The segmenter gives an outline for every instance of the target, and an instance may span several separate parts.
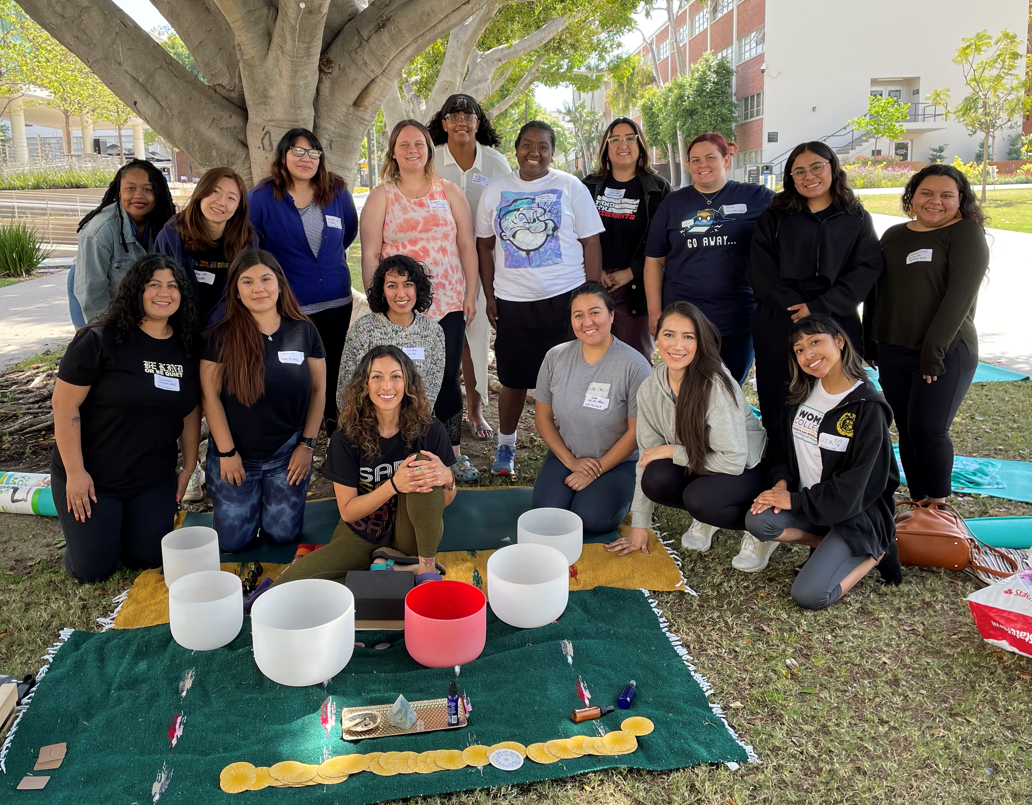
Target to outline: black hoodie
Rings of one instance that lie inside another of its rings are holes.
[[[895,507],[894,494],[899,485],[899,474],[889,430],[894,415],[883,396],[866,380],[825,415],[818,431],[821,444],[822,473],[820,483],[799,491],[799,471],[792,433],[792,425],[799,405],[785,406],[777,433],[771,440],[768,459],[771,486],[780,480],[786,480],[791,494],[791,510],[816,525],[832,527],[843,537],[854,555],[880,557],[890,545],[895,533],[894,517]]]

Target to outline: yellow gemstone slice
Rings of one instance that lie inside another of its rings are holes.
[[[326,776],[331,776],[348,775],[364,771],[368,768],[369,762],[368,756],[363,754],[349,754],[335,757],[325,761],[319,767],[320,773]]]
[[[256,781],[256,767],[246,762],[238,762],[229,765],[223,769],[220,775],[220,788],[227,793],[234,794],[249,790],[255,790],[253,787]]]
[[[484,745],[474,745],[464,749],[462,755],[464,760],[468,766],[480,767],[484,767],[490,764],[489,755],[489,747]]]
[[[545,749],[554,756],[560,759],[571,759],[580,756],[568,747],[565,739],[561,740],[553,740],[546,742]]]
[[[523,744],[513,741],[506,741],[491,746],[488,750],[488,755],[499,749],[510,749],[518,753],[521,757],[525,758],[527,755],[527,749]]]
[[[462,751],[455,749],[448,749],[446,750],[438,750],[435,754],[434,759],[438,766],[445,770],[457,770],[466,767],[466,761],[464,760]]]
[[[584,748],[589,736],[579,735],[566,739],[566,747],[577,756],[588,754],[587,750]]]
[[[634,752],[637,748],[637,738],[630,733],[620,730],[607,733],[602,740],[603,745],[608,753],[615,755],[621,755]]]
[[[304,783],[314,778],[317,772],[318,767],[294,761],[283,761],[270,767],[270,774],[276,779],[282,782],[290,784]]]
[[[622,731],[627,732],[635,736],[642,736],[650,734],[654,729],[654,724],[650,719],[639,716],[626,718],[621,725]]]
[[[546,748],[546,744],[542,743],[536,743],[529,745],[526,749],[528,758],[536,763],[543,764],[549,764],[558,762],[559,758],[549,753]]]

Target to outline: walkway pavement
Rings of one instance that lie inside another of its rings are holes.
[[[0,288],[0,371],[48,348],[56,348],[68,343],[75,333],[69,317],[66,289],[68,272],[64,270],[57,273]]]

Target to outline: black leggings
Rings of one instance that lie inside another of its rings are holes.
[[[687,511],[696,520],[705,524],[733,530],[743,530],[745,517],[755,497],[764,489],[762,474],[758,466],[737,476],[718,474],[705,476],[697,475],[667,459],[658,459],[650,462],[642,473],[641,488],[645,495],[655,503]]]
[[[130,569],[158,568],[162,565],[161,539],[173,529],[176,507],[176,475],[171,471],[167,478],[139,492],[128,494],[96,492],[97,502],[91,504],[91,517],[84,522],[76,521],[73,513],[66,511],[66,479],[53,472],[51,482],[54,501],[65,538],[64,566],[71,576],[81,582],[97,582],[113,575],[120,561]]]
[[[460,444],[461,428],[462,398],[460,375],[465,328],[464,313],[460,310],[448,314],[438,322],[444,331],[445,339],[445,366],[441,388],[437,398],[434,410],[435,416],[447,427],[452,446]]]
[[[331,435],[336,426],[338,415],[336,403],[336,392],[342,354],[352,315],[353,304],[350,300],[347,304],[337,308],[333,308],[309,315],[321,338],[325,354],[326,368],[326,398],[323,418],[326,423],[327,437]]]
[[[945,373],[929,384],[922,377],[920,366],[921,351],[883,343],[878,343],[878,362],[879,378],[886,399],[893,411],[898,432],[900,457],[912,499],[922,500],[927,497],[944,498],[950,495],[954,452],[949,433],[953,420],[973,379],[979,359],[971,354],[962,340],[944,360]]]

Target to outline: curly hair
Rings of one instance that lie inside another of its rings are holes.
[[[806,401],[819,379],[806,373],[800,366],[794,351],[796,342],[805,336],[823,334],[831,336],[833,340],[841,335],[844,341],[841,351],[841,362],[844,375],[851,380],[867,382],[868,377],[864,368],[862,359],[847,334],[835,319],[825,314],[814,314],[796,322],[790,330],[788,338],[789,359],[791,375],[787,400],[790,405],[799,405]]]
[[[656,169],[652,166],[651,159],[643,130],[639,124],[631,118],[621,117],[615,119],[607,126],[601,138],[598,156],[598,166],[593,175],[603,179],[608,179],[612,172],[612,167],[608,151],[608,140],[617,125],[628,125],[633,129],[638,141],[639,154],[635,172],[637,176],[657,173]]]
[[[831,186],[832,205],[849,213],[859,212],[863,207],[850,188],[848,176],[842,168],[837,155],[825,142],[813,141],[799,144],[792,151],[785,162],[782,191],[775,195],[769,207],[770,209],[793,214],[801,212],[807,208],[807,200],[796,188],[791,172],[798,157],[808,151],[828,162],[832,177]]]
[[[433,297],[432,276],[424,264],[407,255],[399,254],[383,259],[375,271],[367,292],[367,302],[372,313],[386,314],[389,308],[384,291],[386,275],[392,273],[412,281],[416,291],[416,301],[413,307],[414,312],[421,313],[432,307]]]
[[[373,361],[383,358],[392,358],[401,368],[404,381],[404,394],[399,409],[399,432],[405,445],[411,447],[419,437],[427,433],[432,425],[433,419],[421,376],[408,356],[398,347],[391,345],[380,345],[369,350],[361,360],[347,385],[338,421],[338,427],[346,436],[356,443],[366,457],[373,459],[380,455],[381,439],[375,405],[370,398],[368,384]]]
[[[337,194],[347,190],[347,184],[343,177],[329,171],[326,165],[326,153],[320,141],[312,131],[298,127],[287,131],[281,138],[277,145],[274,156],[269,168],[270,176],[259,182],[259,186],[271,184],[276,201],[282,201],[293,185],[293,180],[287,168],[286,157],[289,150],[296,144],[297,140],[303,138],[308,141],[309,147],[323,152],[317,166],[316,172],[310,181],[314,194],[313,198],[319,207],[324,207],[331,203]]]
[[[134,342],[145,313],[143,303],[144,288],[158,270],[171,270],[180,292],[180,303],[178,309],[170,316],[169,321],[175,335],[185,345],[188,357],[192,355],[200,326],[200,321],[192,282],[178,262],[169,257],[159,254],[149,254],[138,259],[129,267],[120,284],[117,294],[105,313],[89,323],[88,327],[104,326],[114,328],[116,345],[121,346]]]
[[[479,123],[474,139],[480,144],[491,147],[497,147],[501,141],[490,120],[479,104],[472,96],[464,94],[454,94],[447,98],[441,108],[427,124],[434,145],[442,145],[447,143],[448,136],[443,127],[443,120],[445,115],[457,112],[477,115]]]
[[[972,220],[984,228],[986,218],[971,184],[967,177],[960,171],[951,165],[941,164],[931,164],[914,174],[907,183],[901,198],[901,206],[904,212],[910,215],[914,196],[923,181],[930,176],[945,176],[955,181],[960,199],[960,206],[959,211],[963,219]]]
[[[112,204],[116,204],[116,212],[119,223],[119,237],[123,249],[127,254],[129,250],[124,236],[123,219],[125,212],[120,202],[120,189],[122,179],[129,170],[137,169],[145,171],[154,190],[155,200],[154,207],[147,217],[147,227],[155,238],[170,218],[176,214],[176,208],[164,175],[151,163],[145,160],[132,159],[120,168],[115,174],[104,194],[99,205],[81,219],[76,231],[80,232],[90,221],[104,209]]]

